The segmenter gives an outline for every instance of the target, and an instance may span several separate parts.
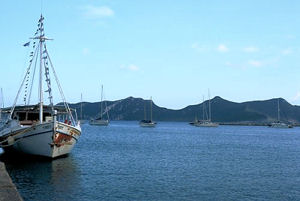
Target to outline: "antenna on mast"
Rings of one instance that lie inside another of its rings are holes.
[[[43,4],[43,0],[41,0],[41,16],[42,14]]]

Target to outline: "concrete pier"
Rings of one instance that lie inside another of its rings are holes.
[[[16,188],[6,170],[5,165],[4,163],[0,162],[0,201],[21,201],[23,200],[19,194]]]

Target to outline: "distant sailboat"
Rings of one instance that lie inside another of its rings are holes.
[[[103,113],[103,84],[101,87],[101,94],[100,111],[100,116],[99,118],[90,120],[90,125],[105,126],[107,126],[109,123],[109,116],[106,103],[105,101],[105,109]],[[105,113],[107,117],[107,119],[104,119],[103,117]]]
[[[201,122],[205,121],[207,118],[208,120],[208,115],[206,110],[204,97],[203,95],[202,108],[202,120],[199,120],[197,115],[195,115],[195,118],[193,122],[190,122],[191,125],[194,125]],[[206,119],[205,118],[206,115]]]
[[[280,98],[278,98],[277,103],[277,122],[274,122],[269,125],[269,127],[276,128],[292,128],[292,125],[289,125],[285,123],[280,121]]]
[[[206,111],[205,106],[204,97],[203,100],[202,106],[203,110],[203,117],[202,121],[196,120],[198,121],[196,121],[191,124],[197,127],[218,127],[218,124],[214,122],[211,121],[211,106],[210,95],[208,91],[208,93],[209,98],[208,103],[209,109],[207,110],[209,110],[207,119],[204,118],[204,115]]]
[[[156,124],[157,123],[152,120],[152,96],[150,99],[150,119],[147,119],[146,110],[146,103],[144,106],[144,119],[139,122],[140,126],[143,127],[155,127]]]

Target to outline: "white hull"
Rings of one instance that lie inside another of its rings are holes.
[[[150,122],[152,123],[139,123],[141,127],[155,127],[156,125],[156,123],[154,122]]]
[[[272,128],[291,128],[293,127],[284,123],[273,123],[269,126]]]
[[[81,133],[81,130],[79,126],[74,127],[60,122],[56,122],[56,127],[54,130],[54,122],[46,123],[25,127],[21,126],[5,129],[1,133],[7,138],[0,142],[0,147],[4,148],[4,150],[12,150],[23,153],[28,154],[48,157],[53,158],[64,155],[70,153],[77,141]]]
[[[89,124],[91,125],[102,126],[108,126],[109,122],[108,120],[91,120]]]
[[[192,124],[197,127],[218,127],[219,125],[219,124],[211,122],[199,122]]]

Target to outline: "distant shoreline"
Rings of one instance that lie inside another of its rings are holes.
[[[267,123],[253,122],[214,122],[217,123],[220,125],[237,126],[261,126],[268,127],[272,122]],[[158,123],[161,122],[166,122],[173,123],[171,122],[178,123],[184,123],[188,124],[191,122],[183,121],[154,121]],[[121,121],[138,122],[141,120],[111,120],[112,122],[116,122]],[[83,119],[84,123],[82,124],[88,124],[89,120],[85,119]],[[299,127],[300,125],[300,124],[290,124],[294,127]]]

